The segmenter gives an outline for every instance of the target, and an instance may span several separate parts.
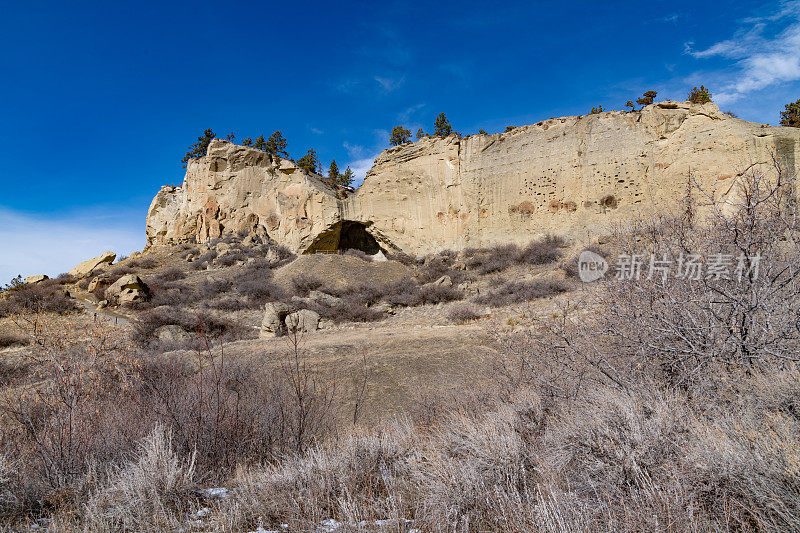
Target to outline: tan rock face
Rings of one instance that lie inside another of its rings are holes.
[[[316,176],[307,173],[288,160],[275,161],[263,151],[237,145],[221,140],[213,140],[205,156],[189,162],[185,179],[182,187],[163,187],[151,204],[147,219],[147,244],[160,244],[180,242],[192,238],[202,243],[224,234],[242,230],[269,237],[295,250],[308,248],[316,236],[339,220],[340,209],[335,190],[326,185]]]
[[[32,275],[34,276],[29,276],[23,279],[26,284],[34,284],[39,283],[48,279],[50,278],[46,275]]]
[[[370,252],[380,247],[420,253],[505,242],[523,243],[548,231],[588,241],[607,233],[611,225],[635,216],[679,208],[685,200],[690,171],[703,188],[725,195],[733,191],[739,175],[748,169],[768,166],[774,153],[795,173],[800,152],[800,129],[771,127],[732,118],[720,112],[714,104],[694,105],[684,102],[661,102],[638,112],[613,111],[594,115],[551,119],[500,134],[426,139],[386,150],[377,157],[363,185],[346,199],[337,199],[335,191],[285,160],[276,166],[264,152],[214,140],[206,157],[190,162],[183,188],[164,188],[154,199],[148,218],[148,243],[177,242],[194,236],[201,241],[241,229],[264,232],[277,242],[299,252],[356,247]]]
[[[69,274],[76,277],[82,277],[96,269],[106,267],[112,263],[116,257],[116,254],[110,251],[107,251],[97,257],[84,261],[69,271]]]

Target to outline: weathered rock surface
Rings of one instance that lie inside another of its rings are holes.
[[[112,263],[116,257],[116,254],[110,251],[107,251],[102,254],[94,258],[85,261],[81,263],[68,272],[68,274],[77,277],[82,277],[96,269],[106,267]]]
[[[285,319],[285,324],[288,332],[294,332],[310,333],[315,331],[318,329],[320,318],[319,314],[314,311],[306,309],[302,309],[294,313],[287,315]]]
[[[149,297],[149,288],[139,277],[134,274],[128,274],[123,276],[106,289],[105,294],[106,298],[110,301],[115,301],[120,304],[123,304],[147,300]]]
[[[163,187],[151,203],[146,224],[148,244],[174,243],[194,239],[202,243],[224,234],[245,230],[263,238],[268,236],[294,250],[307,249],[319,234],[341,219],[336,190],[325,184],[319,176],[307,173],[287,159],[276,160],[263,151],[216,139],[209,146],[206,156],[188,162],[185,180],[181,187]]]
[[[156,338],[163,342],[175,343],[184,342],[191,339],[191,335],[184,330],[180,326],[174,325],[166,325],[158,328],[153,332]]]
[[[26,284],[34,284],[39,283],[50,278],[46,275],[32,275],[34,276],[29,276],[23,279]]]
[[[765,167],[775,153],[791,172],[796,172],[800,146],[800,129],[768,126],[736,119],[720,112],[716,105],[669,101],[653,104],[637,112],[614,111],[585,116],[554,118],[503,133],[465,137],[429,138],[385,150],[378,156],[363,185],[355,193],[343,194],[285,160],[276,163],[266,153],[220,140],[212,141],[206,156],[189,162],[183,187],[163,187],[152,203],[147,222],[148,244],[180,242],[194,238],[202,242],[222,234],[245,229],[263,238],[267,237],[297,252],[328,251],[353,247],[372,253],[396,249],[416,254],[504,242],[524,243],[547,231],[592,241],[607,233],[611,225],[635,216],[677,208],[684,202],[690,173],[701,186],[725,196],[733,191],[738,177],[749,169]]]
[[[290,314],[291,310],[288,304],[280,302],[270,302],[265,305],[265,309],[260,332],[260,337],[279,337],[284,335],[286,331],[285,326],[285,322],[286,316]]]

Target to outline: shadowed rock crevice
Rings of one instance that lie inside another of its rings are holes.
[[[374,255],[382,250],[375,237],[370,234],[367,229],[369,224],[355,221],[346,220],[336,223],[327,230],[320,234],[308,248],[304,253],[313,253],[345,251],[349,249],[357,249],[362,251],[369,255]]]

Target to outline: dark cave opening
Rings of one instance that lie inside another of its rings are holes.
[[[327,231],[319,235],[312,245],[304,253],[328,253],[343,252],[349,249],[357,249],[369,255],[374,255],[381,251],[381,248],[377,241],[367,230],[368,224],[360,222],[345,220],[334,225]]]

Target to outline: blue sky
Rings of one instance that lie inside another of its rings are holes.
[[[743,119],[776,124],[783,105],[800,97],[800,2],[581,2],[259,2],[39,2],[31,4],[0,0],[0,159],[0,283],[19,273],[57,273],[107,248],[124,253],[143,247],[145,210],[160,185],[180,183],[183,175],[180,160],[188,145],[208,126],[221,135],[233,130],[241,137],[282,130],[295,158],[314,147],[325,165],[333,158],[363,176],[375,155],[387,146],[388,132],[394,124],[431,130],[433,118],[443,110],[458,131],[469,134],[482,128],[490,132],[555,116],[583,114],[596,104],[615,110],[648,89],[659,90],[659,98],[683,99],[692,85],[706,84],[723,110],[733,110]]]

